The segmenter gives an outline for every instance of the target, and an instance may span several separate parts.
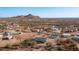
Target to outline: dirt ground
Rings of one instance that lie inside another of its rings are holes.
[[[23,41],[27,39],[33,38],[38,34],[34,33],[23,33],[21,34],[13,37],[15,38],[8,40],[2,40],[0,36],[0,47],[3,47],[9,44],[10,45],[14,45],[18,44]]]

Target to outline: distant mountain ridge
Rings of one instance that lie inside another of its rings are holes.
[[[29,21],[39,21],[43,20],[48,21],[79,21],[79,18],[41,18],[41,17],[30,14],[26,15],[23,15],[11,17],[4,18],[0,18],[0,20],[16,20]]]
[[[14,17],[10,17],[13,19],[19,20],[23,20],[26,21],[24,20],[29,21],[40,21],[41,18],[39,16],[31,15],[33,14],[29,14],[27,15],[18,16]]]

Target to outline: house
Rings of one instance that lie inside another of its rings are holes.
[[[32,32],[36,32],[40,34],[43,33],[43,29],[39,28],[34,28],[30,29]]]
[[[60,27],[52,26],[51,28],[53,32],[57,33],[61,33],[61,29],[62,30]]]
[[[6,25],[7,29],[14,30],[20,29],[20,28],[19,24],[13,23],[6,23]]]
[[[16,35],[21,34],[21,32],[14,30],[8,30],[4,31],[7,32],[11,34],[12,35]]]
[[[74,32],[78,31],[78,27],[74,25],[69,25],[71,26],[67,26],[63,28],[63,32],[67,33]]]
[[[14,30],[6,30],[3,34],[2,40],[3,39],[4,40],[8,40],[13,38],[14,35],[22,34],[21,33]]]
[[[71,36],[71,34],[69,33],[63,33],[62,32],[61,37],[66,38],[72,37]]]
[[[59,39],[60,38],[60,34],[58,33],[53,33],[49,35],[48,38],[55,39]]]
[[[3,35],[2,40],[8,40],[13,38],[13,36],[8,32],[4,32]]]

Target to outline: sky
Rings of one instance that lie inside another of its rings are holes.
[[[10,17],[22,15],[26,15],[30,14],[42,17],[43,18],[79,18],[79,8],[77,7],[0,7],[0,17]]]

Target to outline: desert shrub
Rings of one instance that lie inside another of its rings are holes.
[[[49,41],[48,43],[47,41],[46,46],[51,47],[52,45]]]
[[[32,47],[35,47],[37,44],[38,43],[33,41],[31,44]]]
[[[6,49],[15,49],[17,48],[11,45],[7,44],[8,45],[4,45],[6,46],[2,48]]]
[[[50,51],[51,51],[53,47],[52,44],[53,43],[47,42],[45,48],[45,50]]]
[[[6,44],[4,48],[8,48],[6,49],[11,48],[12,48],[12,46],[8,44],[7,45]]]
[[[49,42],[47,44],[46,42],[45,50],[50,51],[78,51],[79,49],[78,49],[76,44],[73,40],[69,39],[63,40],[59,39],[61,40],[57,40],[55,45],[51,45],[53,44]]]
[[[32,40],[28,39],[29,40],[24,40],[23,43],[22,41],[20,45],[23,47],[31,46],[32,44]]]
[[[75,42],[70,39],[66,39],[68,40],[58,40],[56,45],[58,46],[56,47],[66,51],[75,51],[79,50],[77,47],[78,46],[74,43]],[[59,50],[59,49],[58,48],[58,50]]]
[[[0,25],[0,29],[5,29],[5,25]]]

